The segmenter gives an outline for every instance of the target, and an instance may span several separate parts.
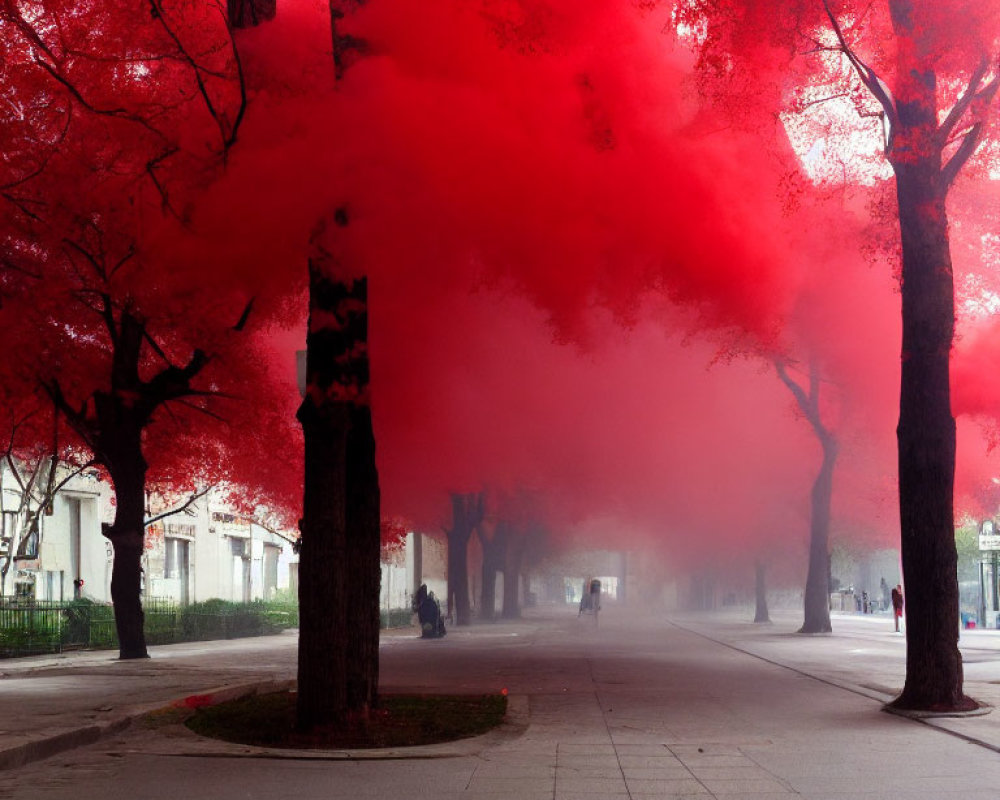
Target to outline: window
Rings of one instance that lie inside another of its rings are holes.
[[[188,540],[171,537],[166,537],[165,545],[164,578],[186,578],[188,571],[188,562],[189,544]]]

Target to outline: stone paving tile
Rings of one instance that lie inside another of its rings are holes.
[[[617,793],[627,793],[627,788],[625,782],[621,777],[615,778],[565,778],[560,775],[555,780],[555,790],[557,794],[573,793],[575,792],[583,794],[600,793],[612,794]]]
[[[785,793],[794,795],[794,791],[780,781],[773,778],[749,778],[745,779],[710,779],[702,781],[709,791],[721,797],[726,795],[755,796],[766,793],[777,794]]]
[[[706,787],[695,779],[690,777],[678,779],[627,779],[627,786],[630,794],[644,793],[665,794],[669,795],[676,794],[708,794]]]
[[[718,756],[743,756],[743,752],[739,746],[733,744],[717,743],[694,744],[684,742],[666,743],[666,746],[679,757]]]
[[[590,756],[581,753],[579,754],[559,755],[556,763],[558,767],[579,767],[598,768],[612,770],[616,772],[620,770],[619,759],[616,755],[608,755]]]
[[[760,766],[754,761],[744,756],[736,756],[721,755],[717,756],[707,756],[683,757],[680,759],[682,763],[693,771],[697,771],[698,767],[721,768],[755,767]]]
[[[575,743],[560,743],[558,747],[558,751],[560,755],[564,753],[575,753],[613,755],[617,754],[614,745],[605,742],[598,744],[582,744],[574,742]]]
[[[491,751],[483,756],[483,763],[538,765],[543,764],[554,765],[556,757],[554,749],[551,753],[545,752],[523,751]]]
[[[671,755],[664,745],[656,744],[651,744],[647,742],[641,743],[615,743],[615,751],[620,755],[660,756]]]
[[[456,800],[498,800],[499,797],[515,797],[519,800],[552,800],[553,796],[553,792],[549,790],[542,792],[520,792],[516,795],[498,795],[494,793],[475,790],[470,790],[456,796]],[[301,800],[299,797],[294,800]],[[439,797],[435,800],[441,800]]]
[[[854,793],[850,795],[850,800],[928,800],[929,796],[926,792],[893,792],[874,792]],[[933,796],[934,800],[997,800],[997,790],[976,791],[958,790],[953,792],[937,793]],[[816,793],[811,792],[799,795],[806,800],[845,800],[845,795],[841,793],[820,792]],[[753,798],[753,800],[763,800],[760,798]]]
[[[626,792],[606,792],[598,790],[593,792],[577,790],[562,792],[557,789],[554,796],[554,800],[630,800],[630,795]]]
[[[771,772],[756,765],[750,766],[727,767],[692,765],[691,772],[698,778],[704,780],[720,779],[725,780],[750,779],[760,779],[773,777]],[[842,773],[844,767],[840,765],[837,770]]]
[[[620,755],[618,759],[623,769],[628,770],[634,768],[669,768],[679,765],[683,766],[682,762],[670,754],[662,755]]]
[[[508,762],[500,763],[491,761],[481,763],[477,766],[473,775],[473,779],[518,777],[523,778],[551,778],[555,776],[556,769],[554,765],[534,763],[522,764]]]
[[[686,793],[681,794],[645,793],[639,793],[631,792],[629,796],[631,800],[706,800],[712,796],[705,793],[692,794]],[[761,800],[756,797],[755,800]]]
[[[559,780],[568,779],[602,779],[620,776],[622,771],[617,767],[613,769],[596,767],[578,766],[573,766],[567,767],[561,766],[556,768],[556,774]]]
[[[485,794],[499,795],[503,797],[519,797],[531,793],[551,793],[555,782],[555,777],[535,778],[481,778],[474,777],[468,786],[467,791]]]
[[[630,767],[623,770],[627,781],[640,780],[683,779],[692,777],[692,772],[679,763],[671,766],[653,767]]]

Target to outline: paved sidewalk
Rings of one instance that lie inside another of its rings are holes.
[[[488,691],[509,688],[516,724],[480,739],[406,752],[357,754],[267,752],[139,726],[112,729],[95,744],[2,773],[0,798],[43,800],[108,794],[150,798],[311,798],[404,797],[410,800],[669,798],[807,798],[811,800],[953,798],[980,800],[1000,798],[1000,757],[990,746],[1000,728],[1000,712],[959,722],[969,729],[949,732],[882,712],[877,687],[892,689],[902,673],[900,641],[866,620],[835,619],[832,637],[794,636],[794,620],[781,618],[772,626],[755,626],[734,615],[665,620],[608,609],[597,626],[570,613],[548,611],[517,624],[480,625],[451,631],[444,641],[421,641],[409,632],[392,632],[382,644],[382,679],[385,690]],[[43,742],[49,734],[99,724],[114,725],[140,710],[211,690],[287,680],[294,674],[295,638],[291,636],[156,648],[147,662],[115,662],[111,653],[75,654],[42,662],[0,663],[0,687],[5,709],[0,755],[28,737]],[[985,638],[974,643],[981,655],[996,652]],[[995,686],[985,673],[974,678],[975,687]],[[995,664],[988,654],[975,663]]]

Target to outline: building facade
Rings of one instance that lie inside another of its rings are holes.
[[[249,518],[234,513],[210,493],[183,511],[163,518],[147,527],[143,565],[143,596],[172,599],[184,605],[215,598],[240,602],[274,598],[283,592],[296,597],[298,555],[294,551],[292,533],[270,530]],[[114,517],[113,491],[95,472],[85,472],[71,479],[56,493],[48,507],[34,510],[24,504],[16,480],[3,480],[3,525],[0,537],[0,596],[51,601],[67,601],[81,597],[109,603],[113,555],[112,543],[102,535],[102,525]]]

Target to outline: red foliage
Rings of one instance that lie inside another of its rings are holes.
[[[129,408],[143,400],[114,373],[113,354],[124,346],[121,331],[125,314],[139,322],[143,332],[136,363],[143,383],[171,380],[171,371],[205,358],[189,388],[156,408],[143,440],[152,482],[182,492],[197,484],[226,480],[254,486],[250,501],[290,510],[298,506],[300,478],[294,455],[299,434],[292,415],[297,399],[293,383],[273,375],[275,357],[264,341],[269,321],[286,314],[286,297],[299,295],[301,282],[286,279],[281,292],[270,264],[245,263],[241,270],[207,269],[205,261],[187,258],[204,234],[190,222],[207,188],[221,174],[244,113],[244,87],[238,57],[222,10],[211,4],[172,2],[79,4],[44,1],[0,7],[1,82],[7,102],[0,104],[4,158],[0,166],[0,249],[4,309],[1,334],[5,352],[4,382],[9,386],[29,386],[39,381],[60,393],[84,426],[92,423],[97,393],[108,392]],[[240,320],[251,299],[254,307],[247,320]]]

